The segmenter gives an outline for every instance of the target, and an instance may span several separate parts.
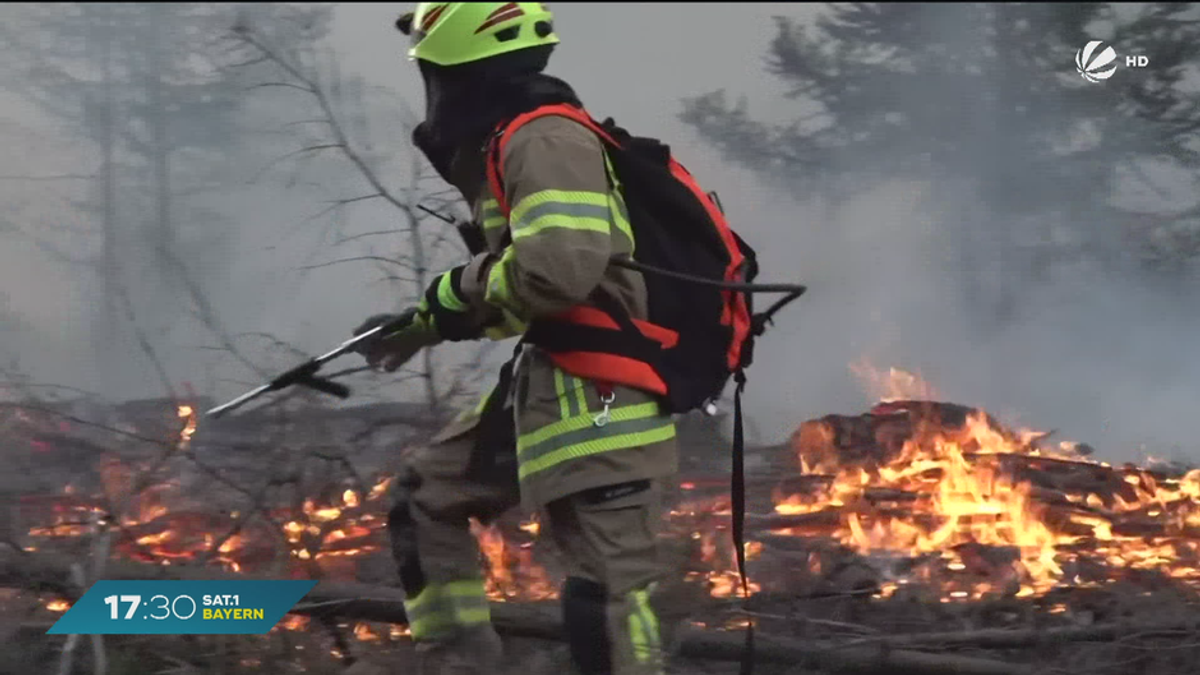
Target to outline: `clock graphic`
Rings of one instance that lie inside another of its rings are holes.
[[[142,615],[142,619],[164,620],[172,617],[185,621],[193,617],[197,609],[197,604],[194,598],[188,595],[178,595],[172,598],[162,594],[156,594],[144,602],[141,595],[110,595],[103,598],[104,604],[110,608],[110,619],[116,621],[121,619],[119,608],[123,604],[127,604],[128,608],[124,614],[124,619],[134,619],[138,608],[156,610]],[[179,605],[183,600],[183,608],[181,612]]]

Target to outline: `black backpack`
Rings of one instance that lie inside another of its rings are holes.
[[[564,116],[579,122],[597,134],[604,142],[626,205],[636,244],[636,260],[615,256],[610,263],[642,272],[648,295],[648,322],[677,333],[677,342],[668,349],[642,335],[617,304],[604,297],[597,298],[597,305],[625,328],[621,341],[605,335],[603,348],[649,363],[668,386],[662,402],[667,413],[707,410],[721,395],[732,375],[741,379],[752,361],[754,338],[762,333],[772,314],[805,290],[799,286],[760,286],[752,284],[759,271],[755,252],[727,223],[715,193],[706,194],[686,169],[671,156],[669,147],[655,139],[633,136],[609,119],[600,125],[579,107],[561,104],[544,106],[511,120],[494,136],[488,150],[488,181],[503,213],[508,212],[499,165],[505,142],[523,125],[543,115]],[[555,325],[552,337],[542,326],[532,326],[526,340],[535,344],[587,344],[600,341],[580,330]],[[753,315],[753,292],[781,292],[790,294],[762,315]]]

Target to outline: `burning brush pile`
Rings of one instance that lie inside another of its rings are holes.
[[[1159,576],[1200,590],[1200,470],[1185,471],[1167,465],[1145,468],[1088,461],[1086,445],[1045,445],[1038,434],[1010,432],[985,412],[947,403],[901,400],[882,403],[857,418],[833,415],[802,424],[792,440],[803,469],[802,485],[777,488],[776,533],[826,536],[859,553],[885,560],[879,596],[887,597],[909,583],[930,584],[944,590],[941,601],[975,600],[988,596],[1038,596],[1063,587],[1079,588]]]

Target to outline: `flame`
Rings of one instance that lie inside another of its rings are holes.
[[[271,630],[281,630],[296,631],[305,630],[308,626],[310,622],[310,618],[306,615],[288,614]]]
[[[192,406],[184,404],[180,404],[177,409],[177,416],[181,419],[185,419],[185,424],[183,428],[180,432],[178,446],[181,450],[186,448],[190,443],[191,439],[195,432],[197,427],[197,420],[195,412]]]
[[[359,641],[368,642],[379,642],[382,638],[379,634],[375,633],[369,625],[360,622],[355,624],[353,631],[355,636]]]
[[[519,525],[519,529],[528,533],[535,537],[540,533],[540,523],[536,515],[533,515],[527,520],[523,522]]]
[[[72,607],[70,603],[61,599],[56,599],[48,602],[45,607],[49,611],[58,613],[65,612]]]
[[[977,409],[951,423],[920,413],[921,402],[937,398],[932,387],[921,378],[897,369],[877,370],[859,362],[854,370],[884,403],[867,416],[882,424],[875,440],[882,454],[863,458],[811,451],[810,445],[838,446],[836,433],[822,423],[807,423],[792,441],[805,475],[802,488],[779,488],[773,509],[782,516],[817,515],[819,532],[846,549],[875,559],[908,558],[903,572],[888,572],[869,593],[886,600],[911,584],[934,584],[943,603],[970,601],[1001,592],[1023,598],[1039,596],[1060,585],[1086,586],[1112,582],[1129,570],[1155,570],[1200,588],[1200,469],[1175,477],[1157,461],[1154,470],[1089,461],[1080,446],[1065,442],[1050,446],[1036,430],[1006,430]],[[28,534],[37,541],[26,550],[46,549],[54,538],[84,536],[108,526],[119,532],[114,552],[158,565],[200,559],[235,571],[260,572],[275,563],[274,542],[282,537],[291,556],[290,574],[303,575],[315,567],[334,577],[354,578],[356,558],[386,550],[386,512],[391,476],[351,488],[343,484],[323,485],[297,507],[269,509],[268,518],[242,520],[239,514],[214,515],[195,508],[178,480],[169,480],[135,494],[118,525],[103,507],[132,492],[140,467],[105,458],[98,467],[103,488],[68,485],[54,494]],[[694,544],[694,564],[684,575],[718,598],[743,594],[729,531],[730,497],[705,496],[716,481],[697,478],[679,483],[687,498],[670,511],[670,518]],[[550,574],[533,556],[543,523],[533,516],[511,527],[470,522],[479,544],[489,598],[501,601],[557,598]],[[1113,485],[1047,490],[1028,473],[1058,469],[1098,469]],[[837,573],[837,559],[809,549],[794,568],[798,574],[816,578]],[[407,627],[360,623],[352,626],[356,638],[367,643],[407,636]],[[178,437],[181,448],[192,440],[196,415],[189,405],[175,411],[186,422]],[[279,630],[306,630],[309,618],[292,615],[280,623]],[[781,580],[756,576],[748,580],[750,595]],[[761,541],[746,541],[744,557],[752,562],[764,553]],[[811,537],[813,528],[776,529],[772,534]],[[67,603],[52,600],[46,608],[65,612]]]
[[[387,493],[394,478],[393,476],[387,476],[387,477],[380,479],[372,488],[368,494],[367,499],[369,501],[373,501],[382,497]]]
[[[1029,443],[1043,435],[1036,432],[1002,433],[982,411],[971,411],[959,428],[900,405],[877,405],[878,415],[906,414],[914,422],[898,451],[889,453],[886,440],[876,439],[884,454],[856,462],[832,453],[812,450],[832,443],[831,429],[804,427],[792,438],[804,472],[830,477],[827,487],[814,493],[777,494],[775,509],[778,514],[830,513],[837,522],[832,535],[844,545],[864,555],[887,553],[917,557],[940,553],[941,566],[951,575],[974,578],[945,582],[943,601],[975,599],[1014,582],[1021,596],[1040,595],[1063,583],[1081,583],[1067,570],[1084,557],[1105,561],[1112,569],[1160,569],[1175,577],[1200,582],[1198,542],[1183,537],[1187,528],[1200,524],[1200,469],[1175,480],[1160,480],[1148,471],[1126,466],[1121,472],[1124,485],[1106,498],[1095,492],[1068,494],[1068,509],[1043,503],[1031,481],[1018,479],[1010,459],[1017,455],[1069,463],[1069,468],[1107,467],[1064,451],[1048,452]],[[916,394],[927,401],[932,388],[918,377],[893,368],[885,374],[858,363],[853,368],[879,396],[894,401],[909,400]],[[1126,513],[1154,520],[1156,536],[1118,533],[1118,517]],[[961,551],[972,545],[1013,553],[990,563],[965,560]],[[970,572],[988,568],[983,580]],[[877,594],[887,597],[895,588]]]
[[[558,597],[557,587],[553,584],[544,568],[533,561],[530,547],[511,545],[495,524],[483,525],[473,518],[469,524],[487,564],[485,586],[488,597],[495,601],[552,599]]]
[[[941,397],[932,386],[918,375],[894,368],[890,368],[885,372],[876,368],[865,359],[850,364],[850,371],[858,377],[869,395],[880,402],[888,402],[898,400],[937,400]]]

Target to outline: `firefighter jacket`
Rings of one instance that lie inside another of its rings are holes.
[[[597,287],[621,304],[633,320],[647,318],[647,293],[640,273],[609,265],[613,254],[632,254],[636,244],[617,181],[600,140],[586,127],[560,116],[546,116],[532,120],[511,134],[500,158],[504,192],[510,211],[506,219],[494,194],[481,185],[457,186],[472,203],[474,222],[482,228],[488,251],[474,257],[462,274],[462,292],[474,310],[500,317],[484,334],[493,340],[521,335],[532,320],[592,306],[590,299]],[[657,398],[646,390],[582,379],[554,365],[542,350],[526,344],[514,370],[513,402],[522,498],[532,508],[589,488],[635,480],[662,478],[675,474],[678,462],[673,419],[662,412]],[[475,409],[462,414],[434,440],[453,438],[472,429],[487,397]]]

